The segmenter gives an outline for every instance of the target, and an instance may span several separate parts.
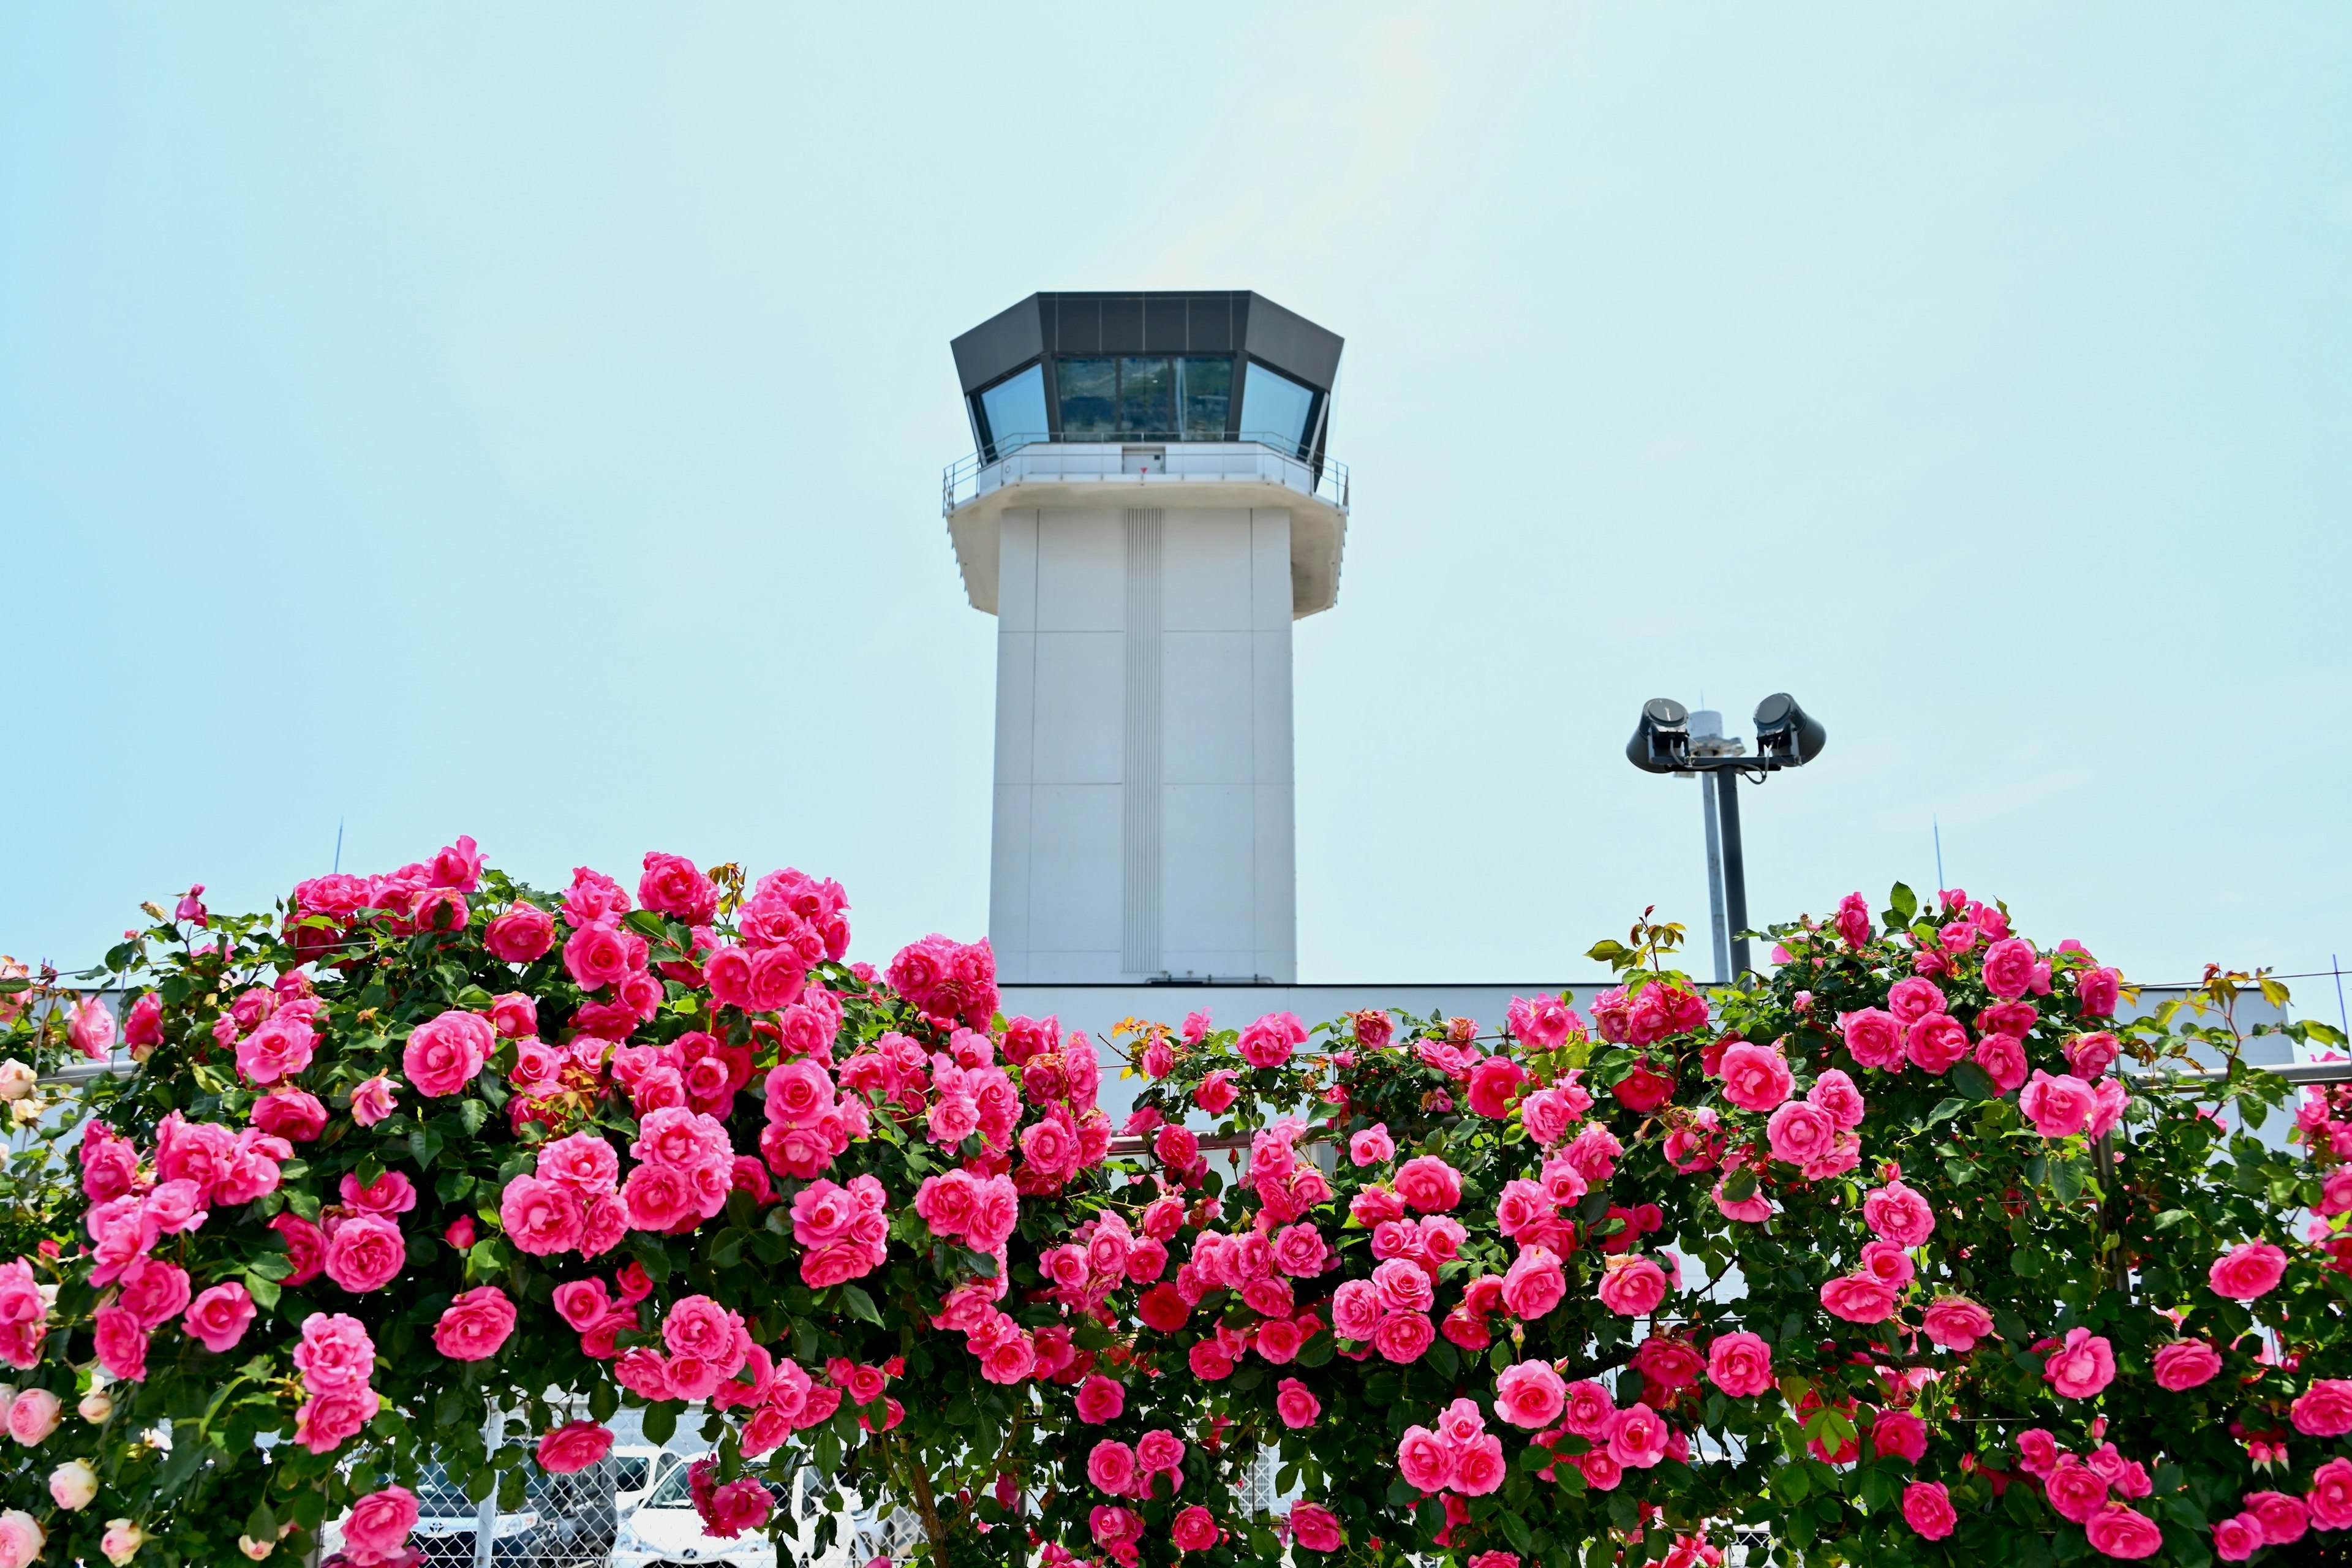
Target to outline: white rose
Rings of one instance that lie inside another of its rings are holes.
[[[110,1392],[102,1388],[96,1388],[82,1397],[78,1405],[78,1410],[83,1420],[92,1425],[101,1425],[107,1421],[112,1413],[113,1405]]]
[[[37,1083],[37,1075],[33,1068],[20,1060],[12,1058],[0,1060],[0,1100],[21,1100],[31,1093]]]
[[[100,1550],[110,1562],[120,1568],[131,1562],[146,1539],[144,1531],[130,1519],[116,1519],[109,1522],[101,1538]]]
[[[48,1481],[50,1494],[58,1506],[68,1510],[78,1510],[87,1506],[96,1496],[100,1481],[93,1468],[84,1460],[75,1459],[60,1465],[52,1472]]]
[[[241,1535],[238,1541],[239,1549],[248,1558],[257,1562],[268,1558],[275,1549],[276,1541],[257,1542],[249,1537]]]

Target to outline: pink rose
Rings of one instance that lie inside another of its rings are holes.
[[[1860,1066],[1898,1071],[1904,1061],[1903,1021],[1892,1013],[1874,1008],[1844,1015],[1841,1021],[1846,1048]]]
[[[1565,1383],[1550,1364],[1538,1361],[1520,1361],[1505,1369],[1496,1378],[1496,1412],[1507,1423],[1531,1430],[1546,1426],[1559,1416],[1565,1405]]]
[[[249,1121],[257,1129],[296,1143],[315,1141],[324,1130],[328,1117],[325,1107],[315,1096],[298,1089],[279,1088],[256,1100],[249,1113]]]
[[[2244,1510],[2252,1514],[2261,1526],[2265,1542],[2272,1545],[2290,1545],[2300,1540],[2309,1526],[2308,1508],[2302,1500],[2273,1489],[2247,1494],[2243,1500]]]
[[[1433,1493],[1449,1487],[1454,1478],[1455,1453],[1454,1445],[1422,1426],[1412,1426],[1404,1433],[1398,1447],[1398,1466],[1401,1476],[1411,1485],[1425,1493]]]
[[[1350,1159],[1357,1167],[1364,1167],[1385,1163],[1394,1158],[1396,1147],[1383,1122],[1353,1134],[1349,1142]]]
[[[1896,982],[1890,987],[1887,1005],[1889,1010],[1899,1021],[1907,1026],[1945,1009],[1947,1003],[1945,994],[1928,979],[1914,975]]]
[[[1990,1316],[1980,1305],[1962,1297],[1946,1295],[1936,1298],[1923,1314],[1923,1331],[1932,1342],[1946,1349],[1968,1352],[1980,1340],[1990,1335],[1992,1325]]]
[[[2242,1562],[2250,1558],[2265,1544],[2261,1521],[2251,1512],[2243,1512],[2221,1521],[2212,1527],[2213,1555],[2222,1562]]]
[[[1124,1386],[1114,1380],[1097,1373],[1089,1375],[1080,1383],[1074,1402],[1076,1413],[1081,1421],[1087,1424],[1099,1425],[1118,1417],[1124,1409]]]
[[[362,1127],[373,1126],[393,1115],[396,1106],[394,1086],[386,1076],[379,1074],[363,1081],[353,1089],[351,1098],[351,1110],[355,1121]]]
[[[1837,1127],[1828,1115],[1818,1108],[1802,1100],[1781,1104],[1772,1114],[1766,1127],[1772,1159],[1802,1166],[1829,1153],[1836,1142]]]
[[[1322,1406],[1315,1395],[1297,1378],[1283,1378],[1278,1384],[1276,1401],[1277,1415],[1286,1428],[1297,1429],[1311,1427],[1319,1416]]]
[[[1213,1516],[1206,1508],[1192,1504],[1178,1512],[1171,1530],[1171,1539],[1181,1553],[1205,1551],[1213,1546],[1219,1538],[1219,1531]]]
[[[1087,1467],[1089,1482],[1098,1489],[1115,1497],[1127,1495],[1134,1484],[1136,1477],[1136,1458],[1133,1450],[1126,1443],[1106,1438],[1096,1444],[1089,1455]]]
[[[511,963],[526,963],[540,958],[552,946],[555,931],[553,918],[528,901],[518,901],[503,913],[490,921],[484,933],[484,945],[499,961]]]
[[[2160,1529],[2146,1516],[2122,1502],[2109,1501],[2084,1524],[2091,1546],[2108,1556],[2129,1561],[2150,1557],[2163,1546]]]
[[[513,1332],[517,1318],[516,1307],[498,1286],[484,1286],[458,1293],[438,1319],[433,1332],[435,1347],[446,1358],[460,1361],[479,1361],[493,1356]]]
[[[236,1045],[235,1056],[239,1072],[257,1085],[272,1084],[304,1071],[313,1059],[317,1037],[313,1026],[305,1018],[283,1016],[271,1017]]]
[[[1707,1377],[1725,1394],[1734,1398],[1758,1395],[1773,1387],[1770,1346],[1756,1333],[1741,1331],[1717,1336],[1708,1347]]]
[[[602,1460],[611,1450],[614,1438],[612,1431],[593,1421],[580,1420],[563,1425],[543,1435],[537,1445],[536,1458],[541,1469],[552,1474],[574,1473],[587,1468]]]
[[[1832,1278],[1820,1288],[1820,1298],[1824,1308],[1836,1317],[1857,1323],[1873,1323],[1882,1321],[1894,1313],[1897,1293],[1894,1287],[1872,1274],[1858,1273]]]
[[[2095,1095],[2089,1085],[2069,1075],[2053,1076],[2038,1068],[2020,1095],[2019,1108],[2045,1139],[2064,1137],[2082,1131],[2096,1105]]]
[[[1471,1072],[1466,1099],[1473,1113],[1496,1121],[1506,1119],[1529,1078],[1528,1072],[1517,1063],[1500,1055],[1485,1058]]]
[[[1865,1194],[1863,1206],[1865,1222],[1874,1234],[1906,1249],[1924,1244],[1935,1229],[1936,1221],[1931,1206],[1922,1194],[1896,1180]]]
[[[1940,1540],[1951,1534],[1957,1524],[1957,1513],[1949,1500],[1947,1487],[1937,1482],[1914,1482],[1906,1487],[1900,1506],[1906,1521],[1916,1533],[1927,1540]]]
[[[1307,1029],[1296,1016],[1286,1012],[1266,1015],[1242,1030],[1234,1045],[1238,1054],[1254,1067],[1261,1068],[1278,1068],[1289,1060],[1296,1047],[1307,1040]]]
[[[1645,1403],[1638,1402],[1619,1410],[1610,1419],[1606,1436],[1608,1454],[1618,1465],[1627,1468],[1652,1468],[1665,1457],[1670,1434],[1663,1418]]]
[[[414,1028],[403,1050],[403,1070],[407,1079],[427,1097],[443,1097],[459,1092],[481,1069],[498,1039],[488,1019],[470,1012],[451,1009]]]
[[[417,1499],[404,1488],[391,1486],[364,1496],[356,1501],[342,1528],[346,1552],[353,1563],[378,1564],[401,1558],[420,1513]]]
[[[1729,1046],[1722,1055],[1719,1070],[1724,1085],[1724,1097],[1736,1106],[1755,1112],[1769,1112],[1788,1100],[1793,1089],[1793,1078],[1780,1050],[1743,1041]]]
[[[2336,1437],[2352,1431],[2352,1379],[2317,1379],[2292,1404],[2290,1413],[2295,1428],[2308,1436],[2322,1437]]]
[[[2209,1283],[2214,1293],[2238,1300],[2253,1300],[2276,1287],[2283,1278],[2287,1260],[2284,1251],[2273,1244],[2258,1241],[2241,1245],[2218,1258],[2209,1269]]]
[[[2096,1032],[2074,1037],[2063,1045],[2063,1050],[2072,1074],[2086,1082],[2095,1081],[2106,1072],[2120,1053],[2119,1042],[2112,1033]]]
[[[1288,1513],[1288,1523],[1295,1544],[1311,1551],[1326,1553],[1339,1551],[1345,1545],[1345,1537],[1337,1516],[1318,1505],[1300,1501],[1293,1505]]]
[[[2017,998],[2033,985],[2038,960],[2031,944],[2021,939],[2011,937],[1995,942],[1986,950],[1983,961],[1983,978],[1988,990],[2005,1000]]]
[[[17,1394],[8,1407],[6,1420],[8,1435],[19,1444],[27,1447],[37,1446],[56,1431],[60,1420],[60,1402],[56,1394],[45,1389],[34,1388]]]
[[[100,1307],[94,1320],[94,1349],[100,1366],[118,1381],[144,1382],[150,1335],[132,1312],[119,1306]]]
[[[1924,1420],[1908,1411],[1887,1411],[1879,1415],[1871,1429],[1872,1451],[1874,1457],[1895,1456],[1915,1464],[1926,1455],[1927,1436]]]
[[[67,1033],[69,1043],[88,1059],[103,1059],[110,1054],[116,1037],[115,1018],[102,1000],[91,996],[76,1005],[69,1012]]]
[[[271,1218],[268,1225],[284,1241],[293,1269],[281,1283],[288,1288],[297,1288],[317,1278],[324,1270],[326,1237],[318,1226],[289,1212],[282,1212]]]
[[[1371,1336],[1373,1348],[1387,1360],[1402,1364],[1412,1363],[1426,1351],[1434,1339],[1435,1329],[1426,1315],[1417,1311],[1395,1310],[1383,1316]]]
[[[2028,1064],[2019,1039],[2010,1034],[1994,1032],[1981,1036],[1975,1052],[1975,1060],[2003,1094],[2014,1091],[2027,1080]]]
[[[1667,1292],[1669,1280],[1659,1265],[1648,1258],[1622,1253],[1607,1259],[1597,1292],[1601,1303],[1619,1315],[1633,1317],[1644,1316],[1655,1310]]]
[[[2109,1485],[2105,1478],[2072,1454],[2060,1454],[2044,1477],[2045,1493],[2055,1512],[2079,1524],[2087,1522],[2108,1500]]]
[[[1408,1161],[1399,1167],[1393,1185],[1397,1195],[1407,1205],[1424,1213],[1449,1211],[1457,1205],[1463,1194],[1460,1174],[1442,1158],[1426,1154]]]
[[[2019,1433],[2016,1443],[2020,1458],[2020,1468],[2029,1475],[2045,1479],[2054,1470],[2060,1458],[2053,1436],[2047,1430],[2036,1427]]]
[[[578,1197],[567,1188],[532,1175],[519,1175],[510,1180],[502,1192],[499,1209],[501,1225],[517,1248],[528,1255],[545,1256],[571,1250],[580,1246],[585,1218]]]
[[[2168,1391],[2179,1392],[2200,1386],[2219,1373],[2223,1364],[2221,1355],[2209,1343],[2201,1340],[2176,1340],[2158,1347],[2153,1359],[2153,1374],[2158,1384]]]
[[[1850,1077],[1842,1069],[1831,1068],[1822,1072],[1806,1094],[1806,1101],[1826,1113],[1839,1131],[1849,1131],[1859,1127],[1866,1113],[1866,1101]]]
[[[2120,995],[2120,974],[2113,968],[2097,968],[2082,973],[2076,980],[2076,998],[2081,1013],[2087,1017],[2104,1017],[2113,1016]]]
[[[144,1256],[132,1261],[121,1273],[118,1305],[133,1315],[142,1329],[152,1330],[183,1312],[190,1303],[190,1279],[184,1268]]]
[[[1194,1095],[1195,1103],[1209,1115],[1220,1115],[1231,1107],[1238,1098],[1234,1073],[1229,1069],[1219,1068],[1209,1073],[1196,1089]]]
[[[1566,1294],[1566,1281],[1559,1257],[1547,1247],[1537,1246],[1523,1248],[1504,1277],[1501,1300],[1513,1316],[1529,1321],[1549,1313]]]
[[[346,1219],[328,1240],[324,1270],[332,1281],[350,1293],[362,1294],[379,1289],[396,1277],[406,1262],[404,1243],[396,1224],[378,1217],[363,1215]]]
[[[245,1285],[234,1281],[210,1287],[194,1299],[182,1321],[185,1333],[202,1342],[209,1352],[219,1354],[235,1348],[256,1316],[256,1307]]]
[[[1967,1055],[1970,1045],[1965,1028],[1948,1015],[1937,1011],[1908,1025],[1906,1049],[1908,1059],[1930,1074],[1940,1076]]]
[[[2336,1457],[2320,1465],[2314,1473],[2311,1488],[2305,1499],[2313,1523],[2322,1530],[2352,1529],[2352,1460]]]
[[[2116,1375],[2116,1364],[2110,1343],[2105,1338],[2091,1334],[2087,1329],[2078,1327],[2069,1331],[2063,1342],[2045,1358],[2044,1376],[2060,1396],[2067,1398],[2090,1398],[2107,1386]]]
[[[363,1325],[347,1314],[310,1313],[299,1327],[300,1339],[292,1359],[306,1388],[313,1394],[346,1391],[364,1386],[373,1375],[375,1361],[374,1346]]]
[[[1506,1477],[1507,1468],[1498,1436],[1483,1433],[1462,1445],[1455,1456],[1453,1486],[1465,1496],[1485,1496],[1498,1490]]]

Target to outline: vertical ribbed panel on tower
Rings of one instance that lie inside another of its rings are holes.
[[[1148,974],[1160,972],[1160,905],[1162,510],[1157,509],[1128,509],[1124,514],[1126,560],[1125,689],[1122,965],[1128,973]]]

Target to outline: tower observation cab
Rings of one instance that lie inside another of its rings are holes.
[[[943,509],[970,603],[1000,617],[990,932],[1001,978],[1010,983],[1292,982],[1296,970],[1290,641],[1292,622],[1335,604],[1349,509],[1349,475],[1325,450],[1342,339],[1253,292],[1037,293],[952,341],[975,451],[943,475]]]

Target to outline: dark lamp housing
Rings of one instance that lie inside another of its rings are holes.
[[[1759,755],[1784,765],[1803,765],[1817,757],[1825,746],[1826,732],[1822,723],[1808,715],[1788,693],[1774,693],[1761,701],[1754,712]]]
[[[1687,710],[1680,702],[1661,697],[1644,703],[1639,725],[1626,745],[1626,755],[1635,767],[1655,773],[1671,773],[1686,764],[1691,751]]]

